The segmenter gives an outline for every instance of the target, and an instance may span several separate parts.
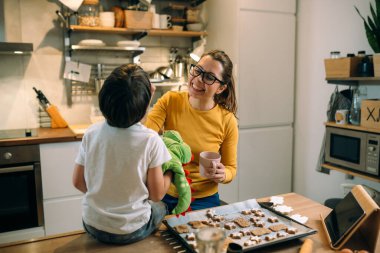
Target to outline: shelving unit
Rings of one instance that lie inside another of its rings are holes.
[[[363,174],[357,173],[349,170],[349,169],[342,167],[334,165],[327,163],[323,163],[322,166],[323,168],[337,171],[353,176],[362,178],[368,180],[378,182],[380,182],[380,178],[376,178],[375,176],[370,176]]]
[[[370,128],[359,126],[348,124],[343,124],[345,125],[339,124],[334,123],[336,122],[325,122],[326,127],[327,126],[341,128],[349,129],[359,131],[369,132],[376,133],[380,133],[380,129]]]
[[[361,81],[362,82],[366,82],[366,84],[380,84],[380,77],[349,77],[345,78],[326,78],[327,83],[331,84],[348,85],[359,85]]]
[[[326,78],[327,83],[331,84],[342,85],[357,86],[361,84],[361,82],[365,82],[366,85],[380,85],[380,77],[348,77],[344,78],[340,77],[338,78]],[[322,167],[326,169],[338,171],[355,177],[359,177],[371,181],[380,182],[380,178],[375,176],[354,172],[347,168],[335,165],[328,163],[322,163]],[[375,133],[380,133],[380,129],[369,128],[365,127],[348,124],[337,124],[334,122],[325,122],[325,127],[334,127],[359,131]]]
[[[208,32],[200,31],[201,32],[193,31],[176,31],[168,29],[160,29],[142,30],[123,28],[119,28],[97,27],[92,27],[86,26],[72,25],[69,30],[72,32],[87,32],[108,33],[119,34],[134,35],[138,35],[145,32],[147,33],[147,36],[162,36],[189,37],[197,37],[206,36]]]

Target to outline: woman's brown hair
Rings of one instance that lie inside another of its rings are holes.
[[[215,102],[227,110],[233,113],[236,118],[237,110],[237,103],[235,89],[235,82],[233,76],[233,64],[228,55],[224,51],[220,50],[213,50],[203,54],[201,58],[205,56],[209,56],[213,59],[221,63],[223,68],[222,78],[224,86],[225,84],[227,87],[222,93],[215,95],[214,100]]]

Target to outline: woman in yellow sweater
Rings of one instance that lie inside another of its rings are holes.
[[[176,92],[168,92],[159,99],[149,114],[145,125],[158,132],[162,129],[167,130],[175,130],[180,133],[184,141],[189,145],[194,156],[194,160],[184,168],[190,172],[191,187],[194,191],[191,196],[195,199],[191,204],[191,209],[195,210],[219,206],[218,183],[230,183],[236,175],[237,165],[237,154],[238,130],[236,114],[237,110],[237,105],[235,93],[235,83],[232,75],[233,65],[229,57],[223,51],[214,50],[204,54],[196,65],[192,65],[189,72],[188,91]],[[212,151],[221,153],[221,162],[215,164],[216,171],[214,175],[207,178],[202,177],[199,172],[199,154],[203,151]],[[175,188],[172,184],[163,200],[168,205],[169,214],[177,203],[177,193]]]

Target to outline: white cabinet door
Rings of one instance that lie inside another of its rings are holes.
[[[75,162],[75,158],[77,154],[81,142],[69,142],[45,144],[40,144],[41,168],[42,173],[43,195],[43,199],[48,199],[68,196],[79,195],[82,193],[74,187],[72,183],[72,175]]]
[[[82,222],[82,205],[81,203],[82,199],[81,195],[76,197],[64,198],[44,201],[44,210],[45,226],[45,230],[46,236],[57,234],[70,232],[83,229]]]
[[[296,0],[240,0],[240,8],[243,9],[259,10],[266,11],[284,12],[291,13],[295,13],[296,11]]]
[[[258,128],[256,129],[240,130],[239,135],[238,160],[239,196],[240,201],[248,199],[275,195],[289,192],[291,191],[292,171],[292,137],[293,129],[288,125],[283,127]]]
[[[290,14],[282,14],[266,12],[261,12],[249,10],[240,10],[239,43],[239,72],[238,76],[239,114],[239,124],[240,128],[258,127],[272,125],[284,125],[293,123],[294,77],[295,51],[295,16]]]

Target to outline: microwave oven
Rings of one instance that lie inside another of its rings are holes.
[[[326,126],[325,161],[335,165],[341,166],[349,169],[353,171],[359,172],[371,175],[379,176],[380,134],[361,131]]]

